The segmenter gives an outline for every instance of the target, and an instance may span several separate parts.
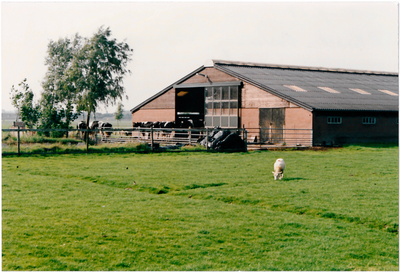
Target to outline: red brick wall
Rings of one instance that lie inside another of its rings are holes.
[[[298,108],[286,108],[285,113],[285,129],[312,129],[312,122],[313,120],[312,113],[302,108],[296,107]]]
[[[150,121],[154,122],[159,121],[174,121],[175,119],[175,109],[140,109],[132,114],[132,122],[139,122]]]
[[[172,88],[172,89],[168,91],[162,95],[143,106],[141,109],[174,109],[175,107],[175,89]]]
[[[244,108],[240,110],[240,126],[242,129],[244,125],[245,127],[246,128],[258,128],[259,126],[259,109],[257,108]]]

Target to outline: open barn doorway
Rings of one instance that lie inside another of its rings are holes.
[[[190,119],[193,123],[193,128],[204,128],[204,87],[198,87],[196,88],[182,88],[176,89],[175,106],[176,112],[176,119],[177,124],[186,124]]]
[[[284,143],[283,134],[283,129],[285,122],[285,108],[259,108],[259,116],[260,136],[260,141],[266,143]]]

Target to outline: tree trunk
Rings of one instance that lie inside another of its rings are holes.
[[[86,131],[86,135],[85,139],[86,143],[86,150],[88,153],[89,143],[89,131]],[[87,130],[89,130],[89,128],[90,114],[91,114],[89,110],[88,112],[87,119]]]

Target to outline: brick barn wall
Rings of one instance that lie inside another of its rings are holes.
[[[175,107],[175,89],[172,88],[172,89],[167,92],[161,96],[148,103],[141,108],[142,109],[174,109]]]
[[[286,108],[285,115],[285,129],[312,129],[313,116],[311,112],[299,107],[294,107],[290,108]]]
[[[132,117],[132,122],[137,122],[150,121],[154,122],[161,121],[174,121],[175,119],[175,109],[141,109],[133,114]]]
[[[273,95],[268,93],[267,92],[247,83],[244,83],[242,88],[241,103],[242,108],[246,109],[271,108],[284,108],[289,107],[289,102]]]
[[[251,141],[256,136],[258,136],[260,123],[259,119],[260,115],[260,108],[285,108],[285,120],[284,129],[312,129],[312,113],[285,100],[273,95],[250,84],[244,83],[242,88],[241,97],[241,106],[242,108],[239,113],[240,119],[240,126],[242,129],[244,125],[248,130],[248,137]],[[309,142],[311,142],[311,133],[309,137],[310,138]]]
[[[132,122],[136,122],[151,121],[155,122],[158,121],[175,121],[175,89],[171,89],[161,96],[155,99],[142,107],[137,111],[132,114]]]
[[[348,111],[342,112],[337,111],[333,112],[314,112],[314,145],[329,144],[343,144],[376,142],[374,143],[394,142],[398,142],[398,126],[397,121],[398,113]],[[327,124],[327,119],[329,116],[336,117],[342,117],[342,124]],[[376,117],[376,124],[363,124],[362,121],[363,117]]]
[[[155,99],[148,103],[132,114],[132,122],[153,121],[175,121],[175,90],[173,87],[172,89]],[[199,73],[203,74],[208,75],[212,82],[236,81],[239,80],[235,78],[214,68],[209,67],[204,69]],[[204,83],[208,82],[207,78],[199,75],[195,75],[181,83]]]

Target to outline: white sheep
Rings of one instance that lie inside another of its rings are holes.
[[[285,169],[285,163],[283,159],[281,158],[278,158],[274,164],[274,171],[272,172],[274,175],[274,179],[277,180],[278,178],[281,179],[283,178],[283,173]]]

